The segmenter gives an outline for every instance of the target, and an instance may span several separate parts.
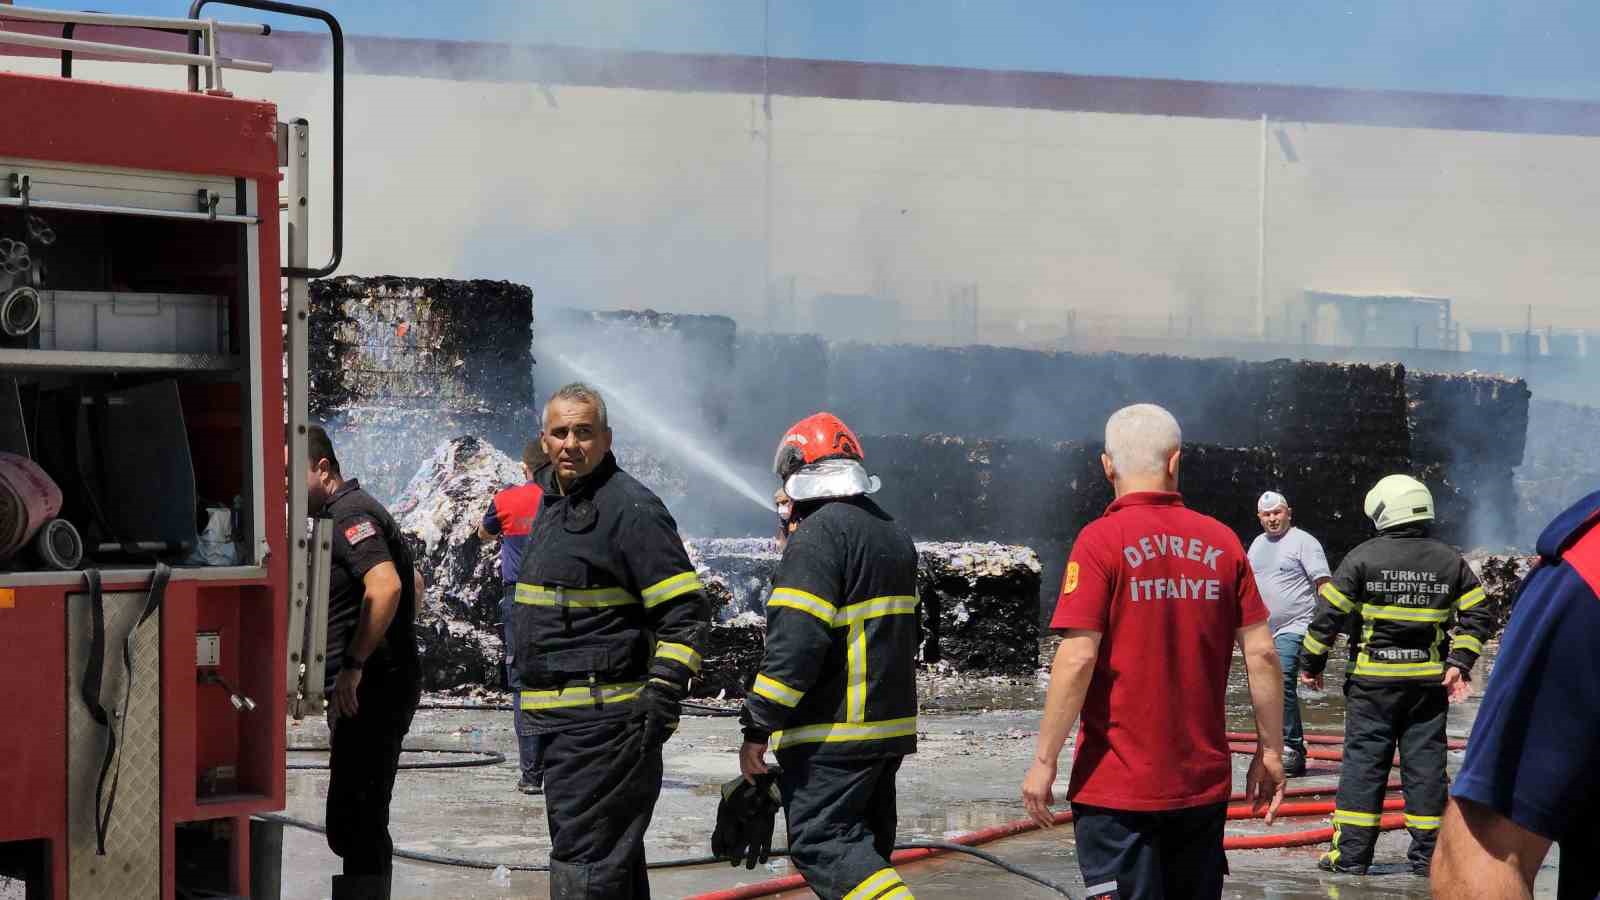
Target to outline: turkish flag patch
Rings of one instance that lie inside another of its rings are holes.
[[[344,533],[347,543],[353,546],[366,539],[376,536],[378,532],[374,523],[370,521],[362,521],[347,528]]]

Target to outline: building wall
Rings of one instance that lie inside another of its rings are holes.
[[[533,285],[539,304],[729,313],[748,326],[812,330],[809,298],[822,293],[870,293],[899,301],[897,334],[862,334],[863,339],[1039,344],[1067,335],[1239,337],[1253,328],[1257,278],[1262,136],[1256,121],[776,96],[768,129],[760,96],[357,74],[347,84],[347,223],[344,272],[515,279]],[[1283,311],[1306,290],[1412,293],[1453,298],[1456,317],[1470,327],[1521,327],[1531,303],[1535,327],[1600,328],[1592,238],[1600,197],[1595,138],[1277,122],[1267,140],[1266,285],[1268,330],[1283,338]],[[311,118],[319,155],[328,149],[326,75],[293,71],[264,76],[230,72],[230,90],[276,100],[285,115]],[[79,62],[77,76],[180,85],[178,69]],[[978,334],[951,313],[950,294],[970,283],[979,288]],[[762,287],[766,273],[794,277],[794,304],[770,311]],[[55,61],[0,58],[3,67],[53,73]],[[318,165],[318,202],[327,198],[327,165]],[[770,268],[764,237],[771,204]],[[319,219],[313,246],[327,241]]]

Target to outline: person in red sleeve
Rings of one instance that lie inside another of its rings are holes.
[[[1182,433],[1172,414],[1157,405],[1141,404],[1120,409],[1107,420],[1102,465],[1117,497],[1102,517],[1083,529],[1074,543],[1051,628],[1064,636],[1054,660],[1034,763],[1023,782],[1023,801],[1032,820],[1050,828],[1057,759],[1075,719],[1082,719],[1067,797],[1072,803],[1079,864],[1091,898],[1219,898],[1227,868],[1222,837],[1233,772],[1225,729],[1225,694],[1234,643],[1244,650],[1259,746],[1249,768],[1245,793],[1271,825],[1284,792],[1281,667],[1245,551],[1236,535],[1220,522],[1185,507],[1177,490]]]
[[[515,650],[517,643],[512,627],[512,611],[518,574],[531,529],[543,502],[543,490],[534,479],[534,473],[547,463],[548,459],[539,440],[533,439],[525,444],[522,456],[523,484],[504,489],[494,496],[478,529],[478,538],[486,542],[498,538],[501,542],[499,553],[503,587],[500,603],[508,684],[513,691],[518,690],[515,675]],[[525,794],[539,795],[543,794],[544,756],[541,737],[532,731],[527,716],[520,708],[513,712],[519,751],[519,777],[517,790]]]

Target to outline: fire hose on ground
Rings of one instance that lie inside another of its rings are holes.
[[[896,844],[890,861],[897,865],[933,858],[954,852],[972,856],[1068,897],[1074,896],[1057,882],[975,848],[981,845],[1038,830],[1039,826],[1027,817],[954,836],[948,840],[924,840]],[[1289,848],[1322,844],[1333,839],[1331,826],[1274,834],[1231,835],[1224,838],[1224,849],[1234,851]],[[804,878],[796,873],[733,888],[692,895],[691,900],[747,900],[805,888]],[[457,857],[395,848],[394,857],[411,861],[457,867],[547,873],[549,864],[503,862]],[[406,752],[470,754],[473,760],[401,764],[400,769],[439,769],[494,765],[506,761],[499,752],[450,749],[407,748]],[[1379,829],[1387,832],[1404,827],[1404,799],[1396,794],[1402,784],[1392,778],[1386,785],[1382,812]],[[1306,735],[1308,759],[1336,762],[1342,760],[1341,737],[1330,735]],[[1298,818],[1332,815],[1335,805],[1333,800],[1281,803],[1278,818]],[[726,863],[724,858],[705,856],[649,862],[649,869],[672,869]],[[1253,756],[1257,747],[1254,733],[1230,732],[1226,734],[1231,753]],[[1245,797],[1240,792],[1229,797],[1228,821],[1259,819],[1263,814],[1243,804]],[[323,827],[305,820],[277,814],[261,814],[257,819],[324,834]],[[1325,796],[1336,792],[1336,785],[1294,787],[1285,791],[1285,799]],[[510,704],[472,705],[424,704],[418,709],[476,710],[511,710]],[[695,704],[715,716],[738,715],[737,711]],[[1066,810],[1054,815],[1054,825],[1071,824],[1073,812]],[[290,769],[325,769],[327,764],[291,764]],[[1449,750],[1465,749],[1466,741],[1449,740]],[[326,747],[297,747],[290,750],[328,752]],[[787,857],[787,850],[773,849],[771,857]]]

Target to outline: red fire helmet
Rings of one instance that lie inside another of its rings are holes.
[[[780,442],[774,460],[774,472],[780,480],[786,480],[801,467],[826,460],[837,459],[864,460],[859,440],[846,424],[831,413],[818,412],[801,420],[790,427]]]

